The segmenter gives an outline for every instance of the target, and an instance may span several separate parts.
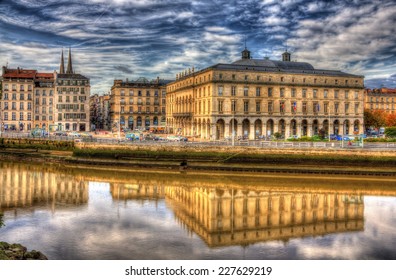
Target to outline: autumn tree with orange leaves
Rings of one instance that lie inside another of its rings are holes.
[[[389,127],[396,127],[396,113],[391,113],[387,115],[386,120],[386,126]]]
[[[387,116],[388,114],[383,110],[378,110],[380,109],[374,110],[370,110],[366,109],[364,112],[364,124],[366,128],[366,129],[371,127],[376,128],[378,128],[386,126]]]

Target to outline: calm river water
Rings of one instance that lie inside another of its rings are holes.
[[[40,250],[50,259],[72,260],[151,259],[396,259],[396,178],[312,177],[302,176],[211,173],[187,173],[156,171],[145,171],[120,169],[83,167],[75,168],[60,166],[1,162],[0,167],[0,208],[4,225],[0,229],[0,241],[23,244],[30,250]]]

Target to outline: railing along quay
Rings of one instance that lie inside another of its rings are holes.
[[[238,140],[233,143],[229,140],[199,141],[179,141],[163,140],[159,141],[149,140],[138,140],[130,141],[123,138],[113,138],[83,137],[85,138],[78,138],[80,142],[89,143],[115,144],[130,145],[140,145],[144,146],[149,145],[184,146],[188,147],[217,146],[226,146],[247,147],[245,146],[264,148],[292,149],[295,148],[308,149],[312,148],[319,149],[356,149],[379,150],[396,150],[396,142],[364,142],[363,147],[354,142],[350,144],[346,141],[330,141],[310,142],[288,141],[274,141],[252,140]],[[31,135],[27,133],[3,133],[0,138],[25,139],[34,139],[66,141],[77,141],[75,137],[65,136],[54,136],[54,135],[39,137]]]

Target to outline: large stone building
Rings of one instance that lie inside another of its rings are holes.
[[[55,85],[55,92],[57,93],[57,97],[55,101],[55,111],[56,124],[59,130],[86,131],[90,131],[90,110],[89,106],[90,88],[90,80],[83,75],[74,73],[72,66],[71,50],[69,49],[68,63],[66,72],[64,71],[63,52],[62,53],[59,74],[55,73],[56,84]]]
[[[170,81],[161,80],[158,78],[155,80],[149,81],[145,78],[140,78],[135,81],[130,81],[114,80],[114,84],[111,89],[110,102],[110,120],[113,130],[117,130],[120,122],[123,129],[140,129],[157,128],[161,129],[165,127],[166,120],[165,117],[166,90],[166,84]]]
[[[36,70],[20,69],[22,68],[12,69],[5,67],[2,68],[2,89],[3,93],[0,102],[0,118],[2,131],[29,131],[37,127],[47,130],[60,130],[89,131],[89,100],[90,88],[89,79],[79,74],[73,73],[72,64],[71,52],[69,49],[69,54],[67,71],[65,72],[62,52],[61,64],[59,73],[41,73]]]
[[[366,90],[365,101],[365,109],[372,110],[383,110],[388,113],[396,113],[396,89],[381,88],[379,89],[368,89]]]
[[[174,133],[180,133],[186,135],[193,135],[202,139],[220,139],[234,135],[250,139],[254,139],[260,136],[270,136],[277,132],[281,133],[285,137],[294,136],[312,136],[318,134],[321,129],[327,134],[351,134],[363,133],[363,121],[364,77],[350,74],[339,71],[316,69],[310,64],[301,62],[291,62],[289,52],[283,53],[281,62],[267,59],[252,59],[249,52],[246,48],[242,53],[242,58],[230,64],[217,64],[196,72],[192,69],[176,75],[176,81],[167,85],[167,124]]]

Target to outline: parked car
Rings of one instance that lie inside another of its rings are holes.
[[[81,136],[79,133],[75,132],[70,132],[69,134],[68,132],[68,137],[76,138],[80,138]]]
[[[331,134],[330,136],[330,140],[342,141],[340,140],[342,140],[342,136],[341,135]]]
[[[68,136],[67,132],[61,131],[57,131],[53,133],[54,136],[63,137],[64,137]]]
[[[140,136],[138,134],[132,133],[128,133],[125,135],[125,139],[129,140],[130,141],[135,141],[140,139]]]

